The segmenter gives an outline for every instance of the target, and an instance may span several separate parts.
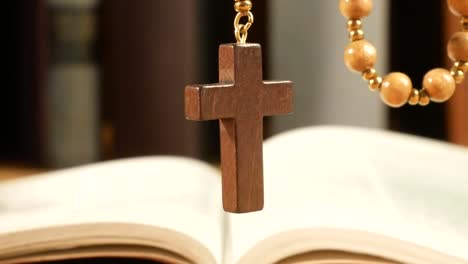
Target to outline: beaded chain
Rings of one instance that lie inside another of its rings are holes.
[[[340,0],[339,7],[341,14],[348,19],[347,25],[350,43],[345,49],[344,56],[344,60],[347,67],[352,71],[362,74],[362,78],[369,83],[369,89],[372,91],[380,91],[380,96],[383,102],[392,107],[400,107],[406,104],[426,106],[432,101],[439,103],[444,102],[452,97],[456,89],[456,85],[462,83],[468,70],[468,0],[447,0],[449,6],[452,13],[461,17],[461,31],[454,34],[449,41],[447,48],[448,55],[454,64],[450,71],[445,69],[439,68],[431,70],[424,76],[422,89],[413,88],[411,80],[407,75],[397,72],[389,74],[383,78],[378,75],[374,67],[377,56],[376,48],[369,42],[364,39],[364,32],[362,29],[362,18],[367,17],[372,10],[373,6],[372,0]]]
[[[234,9],[236,10],[237,14],[234,21],[235,36],[237,41],[237,43],[244,44],[245,44],[247,39],[248,33],[248,31],[253,24],[254,22],[254,17],[251,11],[252,9],[252,2],[249,0],[235,0]],[[244,17],[247,17],[248,20],[247,23],[243,24],[239,21]]]

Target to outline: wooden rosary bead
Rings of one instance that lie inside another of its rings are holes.
[[[468,32],[458,32],[453,35],[449,41],[447,49],[448,52],[448,56],[454,61],[468,61]]]
[[[468,16],[468,1],[464,0],[448,0],[448,4],[450,9],[452,13],[458,16]]]
[[[380,95],[382,100],[388,105],[395,108],[403,106],[409,99],[413,89],[411,80],[408,76],[402,73],[391,73],[384,78],[380,88]]]
[[[345,17],[351,19],[358,19],[366,17],[369,15],[373,8],[373,4],[372,0],[340,0],[339,7],[341,14]]]
[[[252,7],[252,2],[248,0],[236,0],[234,7],[237,12],[246,12],[251,11]]]
[[[408,98],[408,103],[413,106],[418,104],[419,102],[420,97],[419,92],[419,90],[415,89],[413,89],[409,99]]]
[[[352,42],[360,40],[363,40],[365,35],[363,30],[359,29],[355,30],[349,31],[349,36],[348,36],[350,41]]]
[[[463,82],[465,78],[465,73],[460,69],[455,66],[451,68],[450,74],[451,74],[453,78],[457,85]]]
[[[425,106],[429,105],[430,101],[430,98],[425,90],[424,89],[420,91],[419,92],[419,105],[421,106]]]
[[[371,91],[375,91],[379,90],[383,81],[383,79],[379,76],[378,76],[373,79],[369,80],[369,88]]]
[[[374,67],[377,57],[377,53],[375,48],[372,44],[365,40],[355,41],[350,43],[345,49],[344,56],[344,60],[346,65],[350,70],[361,73],[365,71]]]
[[[445,69],[438,68],[430,71],[424,76],[423,85],[424,89],[427,93],[432,101],[441,103],[447,101],[451,97],[452,97],[456,89],[456,85],[455,81],[450,72]]]

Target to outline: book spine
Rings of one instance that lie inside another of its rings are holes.
[[[46,110],[47,120],[47,132],[46,161],[49,166],[57,168],[79,165],[96,161],[99,157],[99,144],[98,140],[99,128],[99,98],[99,70],[97,66],[94,53],[96,41],[96,0],[49,0],[50,34],[50,61],[49,66]]]

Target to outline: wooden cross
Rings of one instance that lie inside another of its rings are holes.
[[[199,121],[220,119],[221,160],[223,201],[224,210],[228,212],[242,213],[262,210],[264,201],[263,180],[263,117],[291,113],[293,109],[293,92],[292,83],[288,81],[275,82],[271,81],[263,81],[261,45],[256,44],[224,44],[219,47],[219,84],[187,86],[185,90],[185,112],[187,119]]]

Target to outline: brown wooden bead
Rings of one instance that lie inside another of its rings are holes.
[[[450,72],[445,69],[440,68],[429,71],[424,77],[423,86],[425,90],[433,102],[444,102],[448,100],[454,93],[456,88],[456,83]]]
[[[388,105],[395,108],[403,106],[408,100],[412,92],[412,83],[409,77],[402,73],[391,73],[384,78],[380,88],[380,95],[382,100]]]
[[[458,16],[468,16],[468,1],[466,0],[448,0],[448,4],[450,9],[452,13]]]
[[[468,32],[458,32],[453,35],[449,41],[447,49],[448,52],[448,56],[454,61],[468,61]]]
[[[339,7],[341,14],[345,17],[351,19],[359,19],[365,17],[369,15],[373,8],[373,4],[372,0],[340,0]]]
[[[418,104],[419,102],[420,97],[419,92],[419,90],[415,89],[413,89],[409,99],[408,98],[408,103],[413,106]]]
[[[355,41],[350,43],[345,49],[344,56],[344,60],[346,65],[350,70],[355,71],[361,73],[365,71],[374,67],[377,57],[377,53],[375,48],[372,44],[365,40]]]
[[[419,90],[419,105],[421,106],[425,106],[429,105],[430,102],[430,98],[426,91],[423,88],[420,92]]]

